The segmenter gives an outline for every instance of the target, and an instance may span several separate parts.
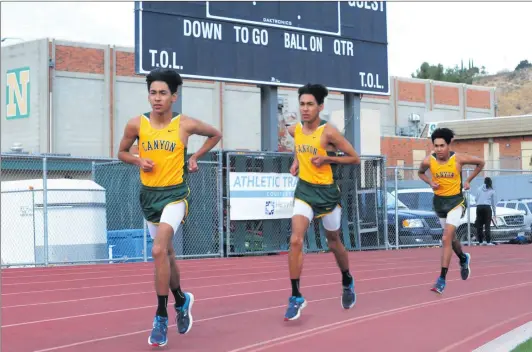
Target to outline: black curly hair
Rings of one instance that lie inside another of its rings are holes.
[[[314,84],[308,83],[298,89],[298,98],[299,98],[304,94],[309,94],[313,95],[319,105],[323,104],[324,103],[324,99],[328,96],[328,90],[324,85],[318,84]]]
[[[165,82],[168,86],[172,94],[175,94],[177,91],[179,86],[183,85],[183,80],[177,71],[170,69],[154,69],[147,75],[146,79],[148,91],[149,91],[152,83],[158,81]]]

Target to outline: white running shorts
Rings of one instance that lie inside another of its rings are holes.
[[[181,223],[184,218],[186,210],[186,206],[185,201],[180,201],[182,202],[169,204],[163,209],[160,220],[160,223],[165,223],[170,225],[173,229],[175,234]],[[147,223],[149,232],[152,239],[154,239],[157,231],[158,225],[152,223],[148,221]]]
[[[462,216],[463,216],[464,209],[462,206],[458,206],[452,210],[448,213],[446,218],[439,218],[441,224],[444,229],[446,225],[446,224],[450,224],[458,228],[460,224]]]
[[[338,204],[333,211],[325,216],[321,217],[323,226],[327,231],[335,231],[339,229],[341,225],[341,208]],[[294,204],[293,215],[300,215],[304,216],[311,222],[314,217],[313,209],[306,203],[295,198]]]

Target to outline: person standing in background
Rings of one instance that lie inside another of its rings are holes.
[[[476,222],[477,238],[479,242],[479,245],[484,245],[484,234],[487,245],[492,245],[490,229],[492,218],[496,216],[496,194],[493,188],[491,177],[486,177],[484,180],[484,185],[478,188],[475,197],[477,205],[476,210]]]

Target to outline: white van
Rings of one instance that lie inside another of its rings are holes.
[[[493,242],[498,242],[507,241],[519,235],[524,236],[527,231],[523,212],[518,210],[497,206],[496,209],[495,227],[492,222],[491,231],[491,237]],[[430,188],[416,188],[414,189],[402,189],[397,191],[399,200],[411,209],[428,210],[433,210],[433,190]],[[468,199],[469,207],[469,222],[471,225],[471,239],[477,242],[475,225],[476,215],[476,203],[474,198],[471,194]],[[463,241],[467,240],[467,230],[468,216],[467,214],[461,219],[461,223],[457,231],[459,238]],[[395,191],[390,192],[395,195]]]

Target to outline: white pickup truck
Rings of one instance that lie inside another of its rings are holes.
[[[495,225],[491,224],[491,233],[492,241],[497,242],[507,241],[519,235],[523,236],[527,230],[524,216],[524,212],[514,209],[496,206],[496,212]],[[410,209],[429,210],[433,210],[433,192],[431,188],[416,188],[414,189],[402,189],[397,191],[398,199]],[[476,204],[473,196],[469,195],[468,201],[469,205],[469,222],[471,225],[471,240],[477,242],[475,225],[476,215]],[[467,230],[468,216],[467,213],[461,220],[461,224],[457,230],[457,234],[462,241],[467,240]],[[395,191],[390,192],[395,195]]]

